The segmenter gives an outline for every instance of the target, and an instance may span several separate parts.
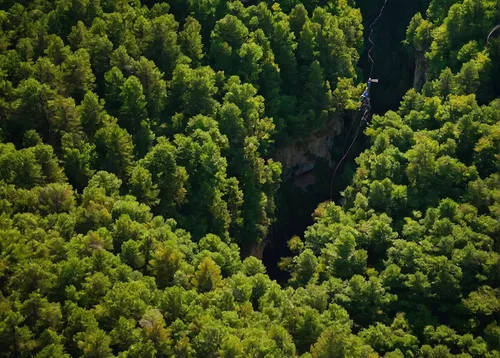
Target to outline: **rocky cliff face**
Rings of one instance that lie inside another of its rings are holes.
[[[314,169],[317,158],[326,159],[331,166],[332,160],[330,153],[335,137],[341,133],[343,125],[343,118],[339,116],[330,120],[325,127],[313,133],[306,138],[283,147],[279,148],[276,152],[273,159],[280,161],[283,167],[283,180],[294,180],[295,185],[303,189],[309,185],[314,184],[315,180],[314,175],[311,171]]]
[[[294,186],[304,190],[310,185],[314,185],[316,181],[316,177],[314,169],[318,158],[326,159],[331,167],[336,164],[331,158],[330,151],[334,143],[334,138],[342,132],[344,123],[344,118],[342,114],[334,117],[326,123],[325,127],[312,133],[307,137],[286,146],[278,148],[273,156],[273,159],[281,162],[283,169],[283,181],[292,180]],[[248,255],[254,256],[262,260],[265,249],[269,243],[267,238],[253,245],[249,248]]]
[[[425,83],[426,77],[427,65],[425,57],[425,52],[423,51],[418,51],[417,53],[416,51],[415,66],[413,88],[418,91],[420,91]]]
[[[249,256],[253,256],[261,260],[263,259],[263,257],[264,251],[268,243],[268,240],[266,239],[263,240],[255,244],[251,247]]]
[[[296,141],[291,144],[278,148],[273,156],[273,160],[280,161],[283,167],[283,172],[282,181],[292,180],[295,187],[305,190],[308,186],[316,184],[316,177],[314,169],[318,158],[326,159],[332,168],[336,163],[331,159],[330,152],[334,143],[334,138],[342,132],[344,124],[344,114],[332,117],[323,128],[312,133],[305,138]],[[249,248],[248,255],[262,259],[265,251],[269,244],[269,239],[265,238],[260,242],[256,243]]]

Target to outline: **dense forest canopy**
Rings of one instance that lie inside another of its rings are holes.
[[[377,109],[388,109],[404,89],[399,105],[374,116],[364,131],[367,145],[355,160],[356,170],[342,194],[342,202],[322,202],[312,214],[315,222],[301,235],[287,238],[292,257],[274,258],[291,277],[285,283],[270,279],[261,260],[247,254],[268,236],[278,210],[277,191],[283,183],[283,165],[273,157],[276,151],[336,122],[354,120],[365,83],[366,30],[382,2],[359,0],[302,1],[174,0],[166,2],[141,0],[2,0],[0,12],[0,357],[348,357],[499,358],[500,348],[500,34],[494,34],[486,46],[486,36],[500,21],[499,0],[389,0],[376,38],[376,71],[385,79],[374,98],[384,99]],[[416,67],[424,81],[416,89],[408,79]],[[390,41],[390,36],[406,31],[405,41]],[[399,17],[391,5],[405,9]],[[399,66],[391,77],[391,62]]]

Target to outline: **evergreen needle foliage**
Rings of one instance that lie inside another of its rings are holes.
[[[271,158],[277,149],[311,135],[355,110],[364,85],[357,65],[364,47],[362,13],[378,11],[372,1],[336,0],[299,1],[173,0],[168,2],[145,0],[3,0],[0,11],[0,357],[345,357],[500,358],[500,38],[493,36],[485,48],[486,36],[500,20],[499,0],[433,0],[407,24],[395,15],[381,20],[408,29],[402,49],[424,67],[425,79],[422,90],[409,89],[397,109],[375,116],[365,131],[368,144],[356,159],[357,172],[343,192],[344,204],[321,203],[313,214],[314,224],[288,242],[293,257],[275,258],[292,278],[280,284],[269,277],[261,260],[247,254],[266,238],[276,216],[276,194],[282,179],[282,165]],[[376,39],[387,49],[390,33]],[[389,68],[382,74],[392,81]]]

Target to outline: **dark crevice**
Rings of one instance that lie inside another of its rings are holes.
[[[294,186],[293,178],[283,182],[277,193],[276,198],[277,211],[276,215],[277,219],[270,229],[269,234],[266,239],[268,243],[264,251],[262,259],[270,277],[280,283],[286,283],[290,277],[289,273],[281,270],[278,265],[282,258],[293,256],[288,248],[287,243],[295,234],[303,239],[306,228],[313,224],[312,214],[320,203],[331,200],[339,204],[341,197],[341,193],[350,182],[357,167],[354,159],[366,146],[364,135],[360,135],[355,144],[338,171],[334,183],[333,198],[330,197],[330,186],[334,168],[328,166],[327,160],[318,159],[312,173],[316,178],[315,183],[304,190]],[[339,160],[343,154],[343,145],[345,141],[345,132],[334,138],[335,142],[331,154],[334,162]],[[347,142],[353,139],[353,132]]]
[[[374,114],[384,113],[389,110],[397,110],[401,98],[412,87],[415,67],[415,61],[411,52],[404,48],[402,43],[406,35],[407,25],[415,13],[424,12],[431,0],[404,0],[389,2],[372,35],[375,45],[372,55],[375,61],[373,76],[379,78],[379,83],[372,87],[371,98],[372,110]],[[330,200],[330,186],[333,170],[325,164],[315,167],[316,183],[304,191],[294,187],[291,180],[283,183],[277,194],[277,219],[270,229],[265,250],[262,258],[270,277],[284,284],[289,278],[289,273],[280,270],[278,266],[281,258],[293,256],[287,246],[287,241],[296,235],[302,238],[307,227],[313,224],[312,213],[322,201]],[[353,176],[357,166],[354,160],[368,145],[366,137],[360,134],[351,152],[339,168],[334,184],[334,200],[337,204],[341,198],[341,192],[349,183]],[[370,24],[378,14],[384,0],[358,0],[356,3],[361,10],[363,18],[365,45],[368,37]],[[343,155],[343,145],[348,125],[346,125],[343,132],[335,138],[337,143],[331,152],[332,158],[338,161]],[[368,46],[364,47],[360,55],[358,66],[364,78],[368,77],[371,64],[367,57]],[[354,129],[347,140],[347,147],[354,136]],[[388,21],[396,16],[402,21]]]

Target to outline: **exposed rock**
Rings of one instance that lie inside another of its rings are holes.
[[[281,148],[278,148],[273,159],[280,161],[283,167],[283,180],[287,180],[294,177],[294,183],[299,187],[304,189],[308,185],[314,184],[315,180],[315,176],[309,174],[314,168],[318,158],[326,159],[331,167],[332,162],[330,151],[334,142],[334,137],[341,133],[343,125],[343,119],[339,116],[330,120],[325,127],[313,133],[306,138]]]
[[[415,70],[414,75],[413,88],[419,92],[422,88],[424,84],[426,79],[427,63],[425,56],[425,51],[417,51],[416,53],[415,64]]]
[[[252,245],[250,249],[250,255],[248,256],[253,256],[261,260],[262,260],[264,251],[268,243],[269,242],[265,239],[261,241]]]
[[[306,138],[283,147],[278,148],[274,154],[273,159],[281,162],[283,169],[283,181],[289,180],[293,180],[293,185],[304,190],[309,186],[315,184],[316,180],[316,175],[313,170],[318,158],[326,159],[331,167],[336,164],[329,155],[334,143],[334,138],[340,134],[343,129],[344,119],[342,115],[337,115],[327,122],[324,128],[314,132]],[[269,241],[265,239],[254,244],[247,250],[249,255],[261,259]]]

